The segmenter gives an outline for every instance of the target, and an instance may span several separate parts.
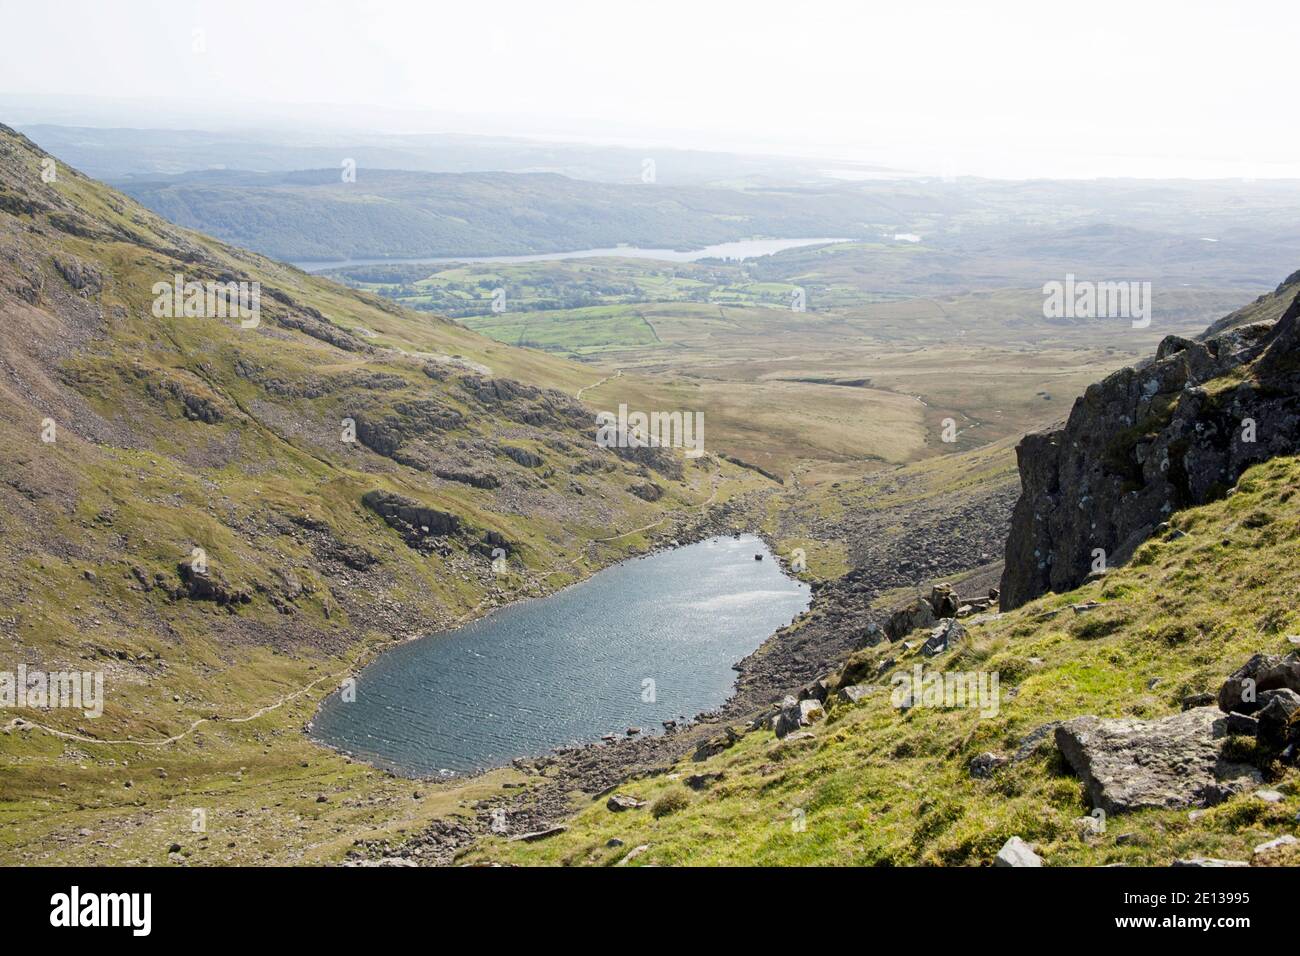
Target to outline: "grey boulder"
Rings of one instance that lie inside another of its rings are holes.
[[[615,793],[608,798],[607,807],[611,812],[621,812],[627,810],[642,808],[646,802],[628,795],[619,793]]]
[[[880,689],[880,685],[864,684],[854,684],[839,689],[836,696],[841,703],[855,704],[866,698],[873,692]]]
[[[1069,721],[1055,729],[1055,741],[1061,753],[1086,785],[1092,804],[1110,814],[1149,808],[1172,808],[1213,805],[1263,782],[1260,772],[1252,766],[1227,760],[1221,752],[1228,737],[1225,717],[1214,708],[1204,707],[1153,720],[1125,718],[1106,719],[1086,715]]]
[[[1258,727],[1257,736],[1260,743],[1275,750],[1280,750],[1286,745],[1291,723],[1300,708],[1300,695],[1288,687],[1275,690],[1269,690],[1260,694],[1258,700],[1260,708],[1256,714]]]
[[[1226,712],[1253,713],[1262,706],[1261,696],[1266,691],[1287,688],[1300,692],[1300,655],[1294,652],[1285,656],[1266,654],[1255,654],[1226,680],[1219,691],[1218,702],[1220,709]]]
[[[931,631],[929,637],[922,647],[922,653],[927,656],[934,656],[947,650],[953,645],[965,637],[967,632],[964,626],[955,619],[949,618],[940,621]]]
[[[1041,867],[1043,863],[1042,859],[1035,853],[1032,847],[1017,836],[1013,836],[1004,844],[995,857],[993,866],[1002,867]]]

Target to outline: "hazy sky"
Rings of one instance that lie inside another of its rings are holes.
[[[1300,175],[1300,125],[1294,122],[1300,4],[1294,0],[1133,0],[1088,2],[903,0],[846,2],[691,0],[384,2],[377,0],[118,0],[113,2],[0,0],[7,41],[0,66],[0,122],[18,106],[51,107],[48,94],[138,100],[110,117],[118,125],[260,126],[276,115],[385,130],[516,133],[636,144],[751,149],[900,164],[928,171],[1001,175]],[[28,109],[15,121],[42,119]]]

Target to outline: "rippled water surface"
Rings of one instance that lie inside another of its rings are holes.
[[[808,586],[784,576],[760,538],[715,539],[619,564],[555,595],[506,607],[463,628],[403,645],[380,656],[358,676],[356,701],[330,697],[315,720],[313,734],[320,740],[401,771],[419,774],[472,770],[503,764],[515,757],[544,753],[556,745],[592,741],[609,732],[622,734],[630,725],[658,733],[661,720],[687,717],[719,705],[730,695],[736,674],[730,667],[809,605]]]

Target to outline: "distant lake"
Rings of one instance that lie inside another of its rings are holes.
[[[809,606],[809,587],[785,575],[760,538],[721,537],[618,564],[554,595],[511,605],[456,630],[419,639],[383,653],[357,676],[356,701],[344,702],[337,692],[324,703],[310,731],[316,739],[399,772],[420,775],[470,771],[505,764],[515,757],[540,755],[559,745],[590,742],[634,726],[646,733],[662,733],[661,720],[686,718],[721,705],[731,694],[736,676],[731,666]]]
[[[320,272],[334,269],[375,265],[475,263],[520,263],[585,258],[606,257],[636,258],[675,262],[692,262],[711,257],[736,261],[768,255],[794,248],[851,241],[847,239],[825,238],[804,238],[800,239],[755,239],[717,244],[691,251],[645,248],[631,246],[524,255],[465,257],[365,258],[324,261],[297,261],[290,264],[309,272]]]

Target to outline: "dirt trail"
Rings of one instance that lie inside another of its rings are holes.
[[[609,537],[593,539],[597,542],[607,542],[616,540],[657,527],[665,522],[670,517],[676,517],[672,515],[665,515],[656,522]],[[715,476],[710,497],[698,507],[701,513],[712,505],[716,498],[718,490],[718,481]]]
[[[577,392],[574,398],[581,400],[584,392],[597,388],[611,380],[621,377],[623,373],[622,368],[616,370],[613,375],[607,376],[592,384],[581,388]]]

